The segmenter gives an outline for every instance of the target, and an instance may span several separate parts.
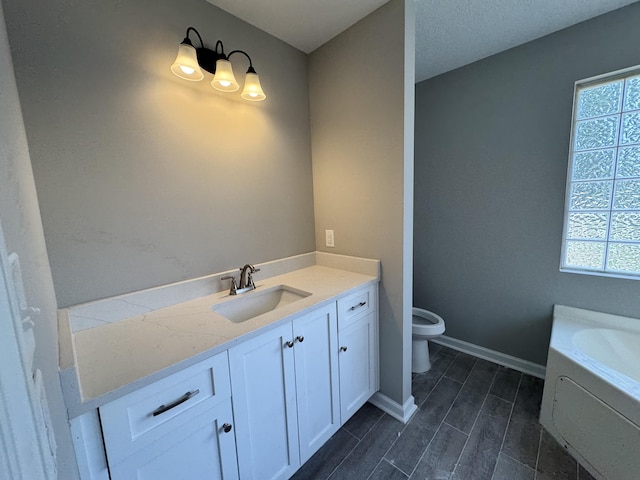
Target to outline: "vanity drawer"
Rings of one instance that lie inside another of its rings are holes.
[[[215,405],[231,396],[227,351],[213,357],[104,405],[99,410],[107,456],[110,464],[116,464],[136,451],[152,443]]]
[[[376,286],[374,285],[359,290],[343,298],[339,299],[337,303],[338,309],[338,328],[342,329],[348,326],[362,316],[366,315],[375,310],[376,304]]]

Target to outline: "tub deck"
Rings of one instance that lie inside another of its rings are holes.
[[[638,480],[640,469],[640,383],[637,379],[636,368],[640,369],[640,362],[636,362],[633,367],[626,364],[634,359],[634,354],[640,355],[640,347],[636,351],[630,343],[640,339],[640,320],[557,305],[554,310],[554,319],[540,419],[543,426],[576,458],[598,479]],[[611,338],[621,340],[611,343]]]

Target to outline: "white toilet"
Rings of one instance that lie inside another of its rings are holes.
[[[428,346],[428,340],[445,333],[445,324],[443,319],[438,315],[429,311],[415,307],[413,307],[412,324],[412,372],[417,373],[423,373],[427,371],[431,368]]]

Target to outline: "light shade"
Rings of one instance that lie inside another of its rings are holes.
[[[215,75],[211,83],[212,87],[218,90],[226,92],[232,92],[239,89],[239,85],[234,76],[231,64],[227,59],[219,59],[216,63]]]
[[[171,71],[177,76],[186,80],[195,81],[203,80],[204,75],[198,63],[196,52],[196,49],[190,44],[184,42],[180,44],[177,56],[171,67]]]
[[[241,97],[246,100],[253,101],[261,101],[266,99],[266,96],[263,91],[259,79],[258,74],[250,71],[246,73],[244,88]]]

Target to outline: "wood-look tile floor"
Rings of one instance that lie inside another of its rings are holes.
[[[412,388],[418,411],[406,426],[367,402],[296,474],[293,479],[411,480],[593,480],[592,476],[544,431],[538,422],[543,386],[543,380],[431,343],[432,367],[428,373],[413,375]]]

